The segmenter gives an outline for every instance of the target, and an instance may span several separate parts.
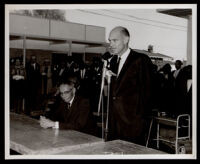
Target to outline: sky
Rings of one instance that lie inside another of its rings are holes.
[[[159,13],[154,9],[111,9],[107,8],[105,9],[72,9],[66,10],[66,18],[68,21],[83,24],[100,26],[105,28],[106,34],[105,38],[108,43],[108,39],[109,33],[113,27],[118,26],[122,26],[126,27],[129,31],[131,36],[129,46],[134,49],[138,49],[147,50],[148,45],[153,45],[153,51],[156,53],[160,53],[174,58],[174,60],[180,59],[181,60],[187,60],[187,19],[181,18]]]

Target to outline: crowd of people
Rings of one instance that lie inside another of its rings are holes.
[[[77,84],[77,88],[80,92],[84,92],[85,96],[89,97],[92,99],[91,103],[93,111],[96,111],[96,104],[98,97],[100,88],[99,88],[101,81],[102,63],[100,58],[94,57],[91,65],[89,66],[82,62],[78,62],[71,57],[68,57],[66,61],[62,61],[59,63],[51,65],[49,59],[45,59],[43,64],[41,65],[37,62],[37,58],[34,54],[26,64],[26,67],[24,67],[22,62],[22,58],[17,57],[17,58],[12,59],[10,66],[10,100],[11,110],[20,113],[24,113],[30,116],[31,111],[40,110],[42,102],[41,101],[45,100],[52,96],[53,93],[58,89],[64,78],[71,76],[76,76],[78,80]],[[24,104],[21,101],[25,100]],[[24,111],[22,110],[24,105]]]
[[[158,70],[156,70],[157,66],[155,65],[154,64],[155,69],[154,76],[154,92],[155,96],[154,107],[158,109],[162,112],[164,112],[169,116],[174,118],[181,114],[190,114],[191,116],[192,110],[192,82],[191,84],[192,78],[192,65],[182,66],[183,64],[180,60],[176,60],[175,63],[175,67],[176,69],[172,71],[172,66],[168,63]]]
[[[128,47],[130,35],[127,29],[123,27],[116,27],[111,32],[109,36],[111,58],[107,59],[109,65],[109,69],[117,76],[112,76],[111,81],[109,116],[109,128],[107,140],[122,139],[140,144],[144,144],[144,138],[146,130],[145,115],[151,115],[153,110],[164,112],[171,117],[175,117],[180,114],[185,113],[191,114],[192,110],[192,65],[182,66],[183,63],[178,59],[175,63],[176,70],[173,72],[170,64],[165,64],[159,71],[157,66],[153,64],[148,56],[136,52]],[[49,60],[45,59],[43,65],[38,64],[36,56],[33,55],[25,68],[18,57],[10,67],[10,108],[15,112],[31,115],[31,112],[45,107],[40,105],[46,100],[53,99],[55,103],[52,110],[48,114],[48,118],[43,118],[41,124],[42,128],[55,127],[55,122],[59,121],[61,127],[78,130],[92,134],[96,131],[91,125],[96,124],[92,118],[91,112],[97,112],[99,100],[102,78],[103,58],[94,57],[91,65],[87,65],[83,62],[78,62],[71,57],[67,58],[67,60],[55,65],[51,65]],[[69,108],[70,103],[70,110],[64,110]]]

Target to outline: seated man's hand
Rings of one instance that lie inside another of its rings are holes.
[[[46,117],[40,117],[40,126],[46,129],[47,128],[54,127],[55,126],[55,122],[45,118]]]
[[[24,76],[20,75],[14,75],[13,78],[15,80],[19,80],[24,79]]]

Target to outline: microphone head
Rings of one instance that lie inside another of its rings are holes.
[[[102,56],[103,59],[106,60],[107,60],[113,56],[108,52],[105,52]]]

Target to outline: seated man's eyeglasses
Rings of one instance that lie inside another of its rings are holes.
[[[72,87],[69,91],[62,91],[64,92],[60,91],[60,95],[65,95],[70,93],[73,89]]]

